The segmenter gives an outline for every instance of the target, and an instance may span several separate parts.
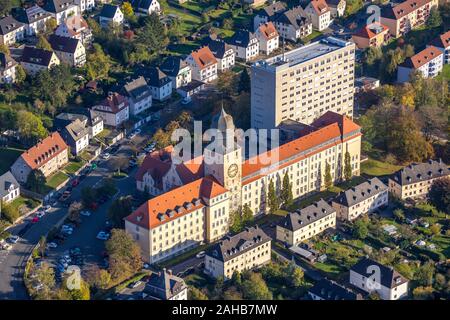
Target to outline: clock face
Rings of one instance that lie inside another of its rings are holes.
[[[232,164],[228,169],[228,175],[230,178],[234,178],[237,175],[238,171],[238,166],[236,164]]]

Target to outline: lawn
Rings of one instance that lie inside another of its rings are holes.
[[[437,79],[444,79],[448,81],[450,81],[450,64],[445,64],[442,71],[437,77]]]
[[[64,169],[65,172],[70,175],[70,174],[74,174],[83,166],[85,162],[81,161],[79,162],[69,162],[67,166]]]
[[[45,193],[47,193],[52,190],[50,189],[54,189],[57,187],[67,179],[70,177],[62,171],[59,171],[47,179],[46,188],[47,189]]]
[[[306,37],[302,39],[301,39],[304,44],[308,43],[318,37],[322,35],[322,33],[316,30],[313,30],[311,34]]]
[[[162,263],[157,263],[158,267],[163,268],[175,265],[192,257],[201,251],[205,251],[212,244],[204,244],[206,245],[201,245],[194,248],[188,251],[176,256],[175,257],[161,262]]]
[[[380,176],[389,175],[397,171],[403,167],[395,165],[394,165],[369,158],[369,159],[361,163],[361,174],[365,174],[371,176]]]
[[[12,148],[0,148],[0,160],[1,158],[0,165],[0,175],[1,175],[8,171],[17,158],[22,154],[24,150]]]
[[[22,215],[35,208],[40,204],[40,202],[36,200],[29,198],[27,198],[20,196],[14,200],[11,204],[12,207],[17,209],[20,214]]]

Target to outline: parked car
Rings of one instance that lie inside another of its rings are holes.
[[[104,160],[108,160],[110,158],[110,154],[108,153],[106,153],[102,155],[102,157]]]
[[[47,212],[51,210],[52,207],[49,205],[44,206],[42,207],[43,211],[47,213]]]
[[[49,242],[46,247],[48,248],[46,249],[53,249],[58,247],[57,243],[53,242]]]
[[[59,201],[64,202],[70,197],[71,193],[71,192],[67,190],[68,191],[65,191],[59,199]]]
[[[205,251],[199,251],[201,252],[197,253],[196,258],[204,258],[206,254]]]
[[[71,187],[75,187],[78,186],[79,182],[80,182],[78,178],[77,178],[73,180],[71,185],[73,186]]]
[[[87,210],[82,210],[80,213],[80,215],[88,217],[91,216],[91,212]]]
[[[96,239],[97,237],[97,239],[105,241],[108,240],[109,236],[109,233],[108,233],[104,231],[100,231],[97,235]]]
[[[37,223],[39,221],[39,217],[38,216],[34,216],[31,221],[33,223]]]
[[[43,211],[38,211],[36,214],[36,215],[38,218],[42,218],[45,214],[45,212]]]
[[[16,236],[14,235],[9,237],[5,240],[9,243],[14,244],[18,242],[20,238],[18,237],[20,236]]]
[[[133,282],[127,286],[131,289],[134,289],[141,285],[143,282],[139,280],[134,282]]]

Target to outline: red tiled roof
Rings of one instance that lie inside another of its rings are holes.
[[[136,180],[143,181],[143,177],[147,172],[151,175],[156,184],[158,188],[162,188],[162,179],[164,175],[168,172],[171,166],[171,153],[173,149],[173,146],[168,146],[166,148],[149,153],[145,158],[143,162],[138,170],[136,174]]]
[[[311,4],[316,12],[319,16],[330,11],[328,6],[325,0],[312,0],[311,3]]]
[[[439,49],[433,46],[429,46],[420,52],[409,58],[405,61],[402,65],[409,68],[413,68],[415,69],[419,68],[437,57],[443,54]]]
[[[275,38],[278,36],[278,33],[275,27],[272,22],[268,22],[263,24],[262,23],[259,27],[259,30],[262,35],[268,40]]]
[[[74,36],[78,34],[83,30],[88,29],[88,25],[84,18],[80,16],[75,15],[66,19],[65,23],[69,31],[70,34]]]
[[[68,148],[66,144],[58,132],[54,132],[31,148],[24,152],[21,156],[26,163],[33,169],[39,168],[46,163],[58,155],[62,152]]]
[[[229,191],[223,187],[211,177],[205,177],[172,190],[154,198],[149,200],[124,219],[132,223],[148,229],[154,228],[200,208],[204,207],[203,199],[210,199]]]
[[[376,22],[365,26],[357,32],[354,36],[357,36],[365,38],[370,39],[381,33],[387,32],[389,29],[385,26],[380,23]],[[377,28],[381,29],[380,30],[377,34],[376,32]]]
[[[382,16],[391,19],[397,19],[397,20],[405,16],[423,6],[433,1],[431,0],[407,0],[393,7],[388,7],[384,10],[382,12]]]
[[[191,55],[196,63],[200,69],[204,69],[204,68],[214,64],[218,62],[217,61],[210,49],[206,46],[192,52]]]
[[[108,111],[101,109],[97,109],[95,105],[94,108],[100,111],[104,111],[113,113],[117,113],[119,112],[128,106],[128,102],[126,98],[116,92],[109,94],[106,99],[105,99],[98,105],[102,106],[106,106],[109,107],[109,111]]]
[[[439,48],[446,48],[450,47],[450,30],[448,31],[436,38],[430,44]]]

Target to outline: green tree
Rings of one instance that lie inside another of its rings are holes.
[[[18,207],[13,206],[10,204],[1,203],[0,206],[0,217],[6,219],[8,222],[13,223],[20,217],[20,214],[17,208]],[[0,233],[1,235],[1,231]]]
[[[227,70],[229,71],[225,71],[220,74],[218,80],[217,89],[221,92],[223,96],[228,97],[232,95],[232,94],[236,92],[236,88],[235,73],[231,71]]]
[[[46,181],[47,183],[46,178],[40,169],[35,169],[30,172],[30,173],[27,178],[26,187],[31,191],[39,193],[43,191],[45,187]]]
[[[434,263],[431,261],[425,262],[422,266],[417,269],[415,274],[415,278],[421,285],[426,286],[430,286],[432,285],[433,277],[435,270]]]
[[[269,183],[268,190],[268,194],[267,199],[268,197],[268,203],[270,211],[270,212],[274,213],[273,212],[279,209],[280,204],[279,199],[276,193],[275,186],[273,180],[271,179]]]
[[[100,269],[97,265],[93,265],[88,269],[87,274],[87,281],[91,286],[96,288],[99,289],[104,290],[108,289],[111,283],[111,276],[108,271],[104,269]]]
[[[393,211],[393,214],[397,221],[402,222],[405,220],[405,215],[403,210],[399,208],[398,208]]]
[[[428,195],[431,203],[439,210],[448,214],[450,214],[450,178],[448,177],[439,179],[435,179],[432,184],[431,188]]]
[[[156,144],[156,148],[158,149],[162,149],[170,145],[171,143],[171,134],[168,133],[163,130],[164,129],[159,128],[154,134],[152,138],[152,142],[153,140]]]
[[[13,7],[13,1],[9,0],[0,0],[0,16],[2,16],[6,15],[10,12]]]
[[[68,210],[69,220],[73,222],[76,222],[80,220],[80,213],[82,209],[82,203],[78,201],[75,201],[71,203]]]
[[[130,2],[126,1],[122,3],[121,10],[126,18],[129,19],[129,18],[134,16],[134,11],[132,6]]]
[[[435,236],[436,236],[440,234],[441,232],[441,225],[440,225],[436,223],[430,226],[430,231],[434,237]]]
[[[241,232],[244,227],[244,223],[241,214],[237,210],[230,213],[230,224],[229,228],[231,232],[236,233]]]
[[[190,286],[188,293],[188,300],[209,300],[207,296],[207,295],[197,288],[192,286]]]
[[[87,186],[88,187],[83,187],[81,191],[81,198],[82,202],[85,207],[89,207],[90,205],[96,201],[97,197],[97,192],[94,188]]]
[[[91,80],[103,79],[107,77],[109,73],[111,66],[111,60],[109,56],[105,54],[100,44],[94,42],[93,47],[93,52],[87,55],[86,72],[88,79]]]
[[[3,53],[7,55],[10,55],[10,51],[8,46],[3,44],[0,44],[0,53]]]
[[[437,7],[432,7],[430,10],[429,18],[428,19],[426,23],[426,24],[429,28],[433,28],[438,27],[442,25],[442,20],[441,16]]]
[[[433,295],[434,289],[430,286],[425,286],[427,287],[421,286],[420,286],[413,289],[413,296],[415,300],[432,300],[434,297],[434,293]]]
[[[18,84],[22,84],[24,82],[26,78],[26,74],[25,70],[22,65],[20,65],[20,64],[16,66],[16,83]]]
[[[137,40],[135,43],[135,48],[130,59],[136,62],[147,60],[163,52],[168,44],[169,42],[167,31],[156,13],[152,13],[149,17],[144,18],[144,22],[143,26],[137,33]],[[144,54],[144,59],[138,59],[135,57],[137,52],[140,56]]]
[[[248,204],[244,204],[242,211],[242,221],[244,225],[246,225],[250,224],[253,220],[254,219],[253,212],[249,206]]]
[[[293,201],[292,184],[290,181],[289,174],[290,173],[286,172],[283,178],[281,191],[280,194],[280,198],[283,203],[284,207],[287,208],[291,205]]]
[[[9,106],[15,100],[17,96],[17,93],[13,88],[9,87],[11,88],[7,88],[2,94],[5,101],[8,102]]]
[[[324,180],[325,186],[328,190],[333,184],[333,182],[331,174],[331,167],[329,163],[327,162],[326,161],[325,169]]]
[[[46,34],[50,34],[54,32],[58,25],[57,20],[53,17],[49,18],[51,19],[46,20],[45,25],[45,32]]]
[[[132,213],[132,196],[124,196],[114,200],[114,201],[108,211],[108,217],[112,222],[115,227],[123,227],[124,225],[124,218]]]
[[[287,274],[289,283],[292,287],[297,288],[302,286],[303,285],[304,277],[304,273],[302,269],[300,267],[296,266],[294,262],[289,263],[289,273]]]
[[[363,219],[359,219],[354,222],[353,231],[353,236],[357,238],[362,240],[366,238],[368,234],[368,222]]]
[[[43,49],[49,51],[53,51],[51,46],[47,39],[46,39],[44,35],[39,35],[38,38],[37,45],[36,43],[36,48]]]
[[[351,179],[353,175],[352,171],[350,153],[347,151],[346,150],[344,161],[344,177],[347,181]]]
[[[43,257],[45,256],[47,243],[47,239],[43,234],[40,239],[38,245],[39,243],[39,248],[40,256]]]
[[[47,300],[50,299],[53,290],[55,286],[55,278],[53,268],[51,268],[48,264],[44,262],[34,273],[36,275],[35,279],[39,282],[38,283],[42,284],[42,289],[38,293],[37,299],[43,300]]]
[[[246,68],[240,73],[238,85],[238,91],[239,93],[244,92],[250,92],[250,77]]]
[[[272,300],[272,294],[267,286],[267,285],[261,275],[262,274],[250,272],[249,277],[242,282],[241,290],[245,299],[256,300]]]

